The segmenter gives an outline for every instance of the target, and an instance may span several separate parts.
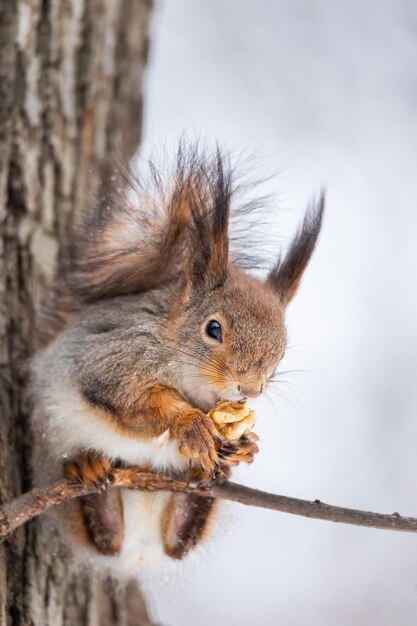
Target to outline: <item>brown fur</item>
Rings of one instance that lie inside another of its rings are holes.
[[[211,519],[215,511],[215,506],[216,502],[215,498],[207,498],[192,494],[173,494],[164,512],[161,522],[161,529],[162,537],[165,553],[169,556],[175,559],[181,559],[200,541],[206,533]]]
[[[78,481],[88,485],[98,486],[103,485],[106,481],[110,470],[112,466],[110,461],[104,456],[94,451],[87,451],[81,453],[74,459],[64,464],[65,473],[68,480],[75,482]]]

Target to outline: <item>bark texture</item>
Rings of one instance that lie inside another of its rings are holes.
[[[0,0],[0,421],[0,503],[7,502],[31,487],[31,437],[24,391],[27,375],[27,362],[34,345],[34,314],[43,299],[72,220],[111,173],[114,147],[120,148],[129,159],[140,140],[143,71],[147,55],[147,38],[151,0]],[[133,582],[118,588],[109,578],[101,580],[66,562],[65,556],[55,550],[54,538],[42,525],[30,524],[18,530],[8,542],[0,546],[0,625],[24,626],[150,625],[140,592]]]

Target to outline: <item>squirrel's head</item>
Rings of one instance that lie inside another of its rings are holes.
[[[190,232],[189,251],[183,270],[183,288],[180,300],[174,305],[169,323],[178,349],[177,356],[184,392],[197,403],[212,407],[220,400],[235,401],[259,396],[266,388],[285,352],[286,344],[285,310],[297,290],[303,273],[312,255],[320,230],[324,206],[324,195],[308,208],[302,225],[292,242],[285,257],[276,260],[266,279],[262,281],[248,274],[230,260],[228,228],[231,193],[230,179],[226,178],[219,162],[215,177],[212,171],[201,193],[201,181],[196,179],[188,180],[180,198],[182,214],[189,213]]]
[[[259,235],[259,228],[248,227],[247,214],[254,207],[253,203],[237,205],[234,193],[247,189],[247,185],[232,185],[231,170],[218,152],[213,156],[201,154],[198,148],[180,144],[176,165],[167,178],[152,162],[149,169],[150,183],[127,174],[128,185],[113,190],[112,201],[99,203],[91,225],[79,229],[65,282],[72,287],[75,301],[87,302],[128,294],[135,294],[167,284],[181,285],[180,292],[172,295],[171,311],[161,321],[162,341],[169,352],[168,367],[175,368],[176,379],[182,384],[182,391],[199,405],[212,408],[218,399],[235,400],[245,397],[256,397],[263,391],[284,353],[286,344],[285,310],[294,295],[313,252],[320,229],[324,205],[323,195],[308,208],[303,223],[284,256],[272,259],[268,266],[272,268],[263,282],[242,271],[242,266],[252,257],[251,240]],[[229,232],[229,216],[234,224],[237,220],[243,238]]]
[[[285,304],[271,285],[263,283],[231,265],[222,284],[212,288],[208,285],[194,288],[185,308],[176,321],[175,331],[179,342],[179,358],[184,387],[188,395],[198,402],[202,401],[211,407],[219,400],[235,401],[259,396],[266,387],[284,353],[286,345],[286,334],[284,318]]]

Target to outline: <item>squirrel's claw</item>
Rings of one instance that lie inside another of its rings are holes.
[[[212,467],[206,466],[194,467],[191,471],[189,475],[189,487],[192,488],[207,488],[216,482],[217,482],[219,477],[222,472],[222,465],[216,461],[215,461]]]
[[[253,462],[255,455],[259,452],[259,448],[256,442],[259,440],[258,436],[254,433],[250,433],[242,436],[239,439],[232,442],[226,441],[222,445],[217,452],[219,457],[225,465],[234,466],[241,462],[247,463],[249,464]]]

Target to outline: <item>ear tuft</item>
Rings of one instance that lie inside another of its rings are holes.
[[[232,196],[231,170],[218,149],[214,157],[205,156],[203,159],[195,153],[188,154],[186,163],[179,161],[177,168],[183,204],[191,219],[189,232],[191,248],[190,260],[187,272],[192,283],[197,287],[202,284],[206,288],[216,288],[223,284],[227,275],[229,251],[229,236],[228,232],[231,194]]]
[[[285,304],[289,303],[295,294],[299,286],[303,274],[311,258],[320,232],[325,204],[325,193],[322,191],[318,200],[313,200],[308,207],[301,227],[292,242],[287,253],[283,259],[279,258],[277,262],[269,274],[267,281],[279,294],[282,300]]]

